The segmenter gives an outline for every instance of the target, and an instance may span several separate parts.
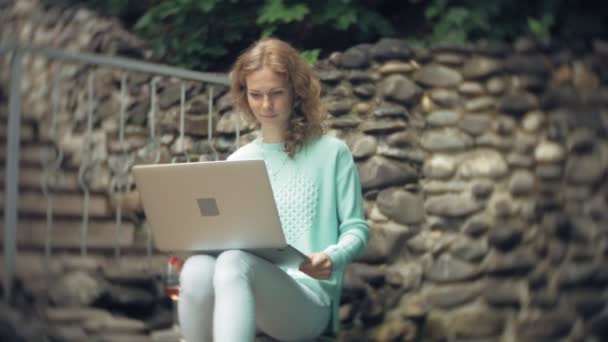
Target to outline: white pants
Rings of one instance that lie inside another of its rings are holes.
[[[317,294],[297,282],[290,276],[275,265],[253,255],[239,250],[232,250],[221,253],[217,258],[207,255],[195,255],[186,260],[180,276],[179,322],[183,336],[187,342],[213,341],[230,342],[254,341],[256,327],[275,339],[288,341],[313,339],[320,335],[327,327],[330,315],[330,307],[322,303]]]

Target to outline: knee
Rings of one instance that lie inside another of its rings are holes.
[[[208,292],[212,292],[212,282],[215,265],[215,260],[213,257],[206,255],[196,255],[188,258],[184,264],[180,274],[180,291],[192,294],[198,293],[203,295]]]
[[[214,286],[217,288],[221,288],[224,286],[232,284],[236,281],[248,281],[251,279],[253,266],[252,259],[253,256],[249,253],[238,250],[230,250],[224,252],[217,257],[214,279]]]

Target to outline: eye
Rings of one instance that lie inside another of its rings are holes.
[[[249,93],[249,97],[253,98],[254,99],[260,99],[262,95],[258,93]]]
[[[273,92],[270,94],[274,97],[279,97],[284,95],[284,91],[282,90],[278,90]]]

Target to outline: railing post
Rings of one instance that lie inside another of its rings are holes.
[[[21,88],[22,66],[22,52],[18,47],[13,52],[11,63],[10,90],[9,105],[9,115],[7,129],[6,160],[5,191],[4,224],[4,277],[3,281],[4,289],[4,299],[7,304],[10,304],[17,251],[16,232],[18,220],[17,212],[18,208],[18,198],[20,146]]]

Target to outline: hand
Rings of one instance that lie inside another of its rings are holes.
[[[308,255],[308,260],[300,266],[300,271],[315,279],[328,279],[332,273],[332,269],[333,265],[331,260],[329,256],[325,253],[321,252],[322,253],[315,253]]]

